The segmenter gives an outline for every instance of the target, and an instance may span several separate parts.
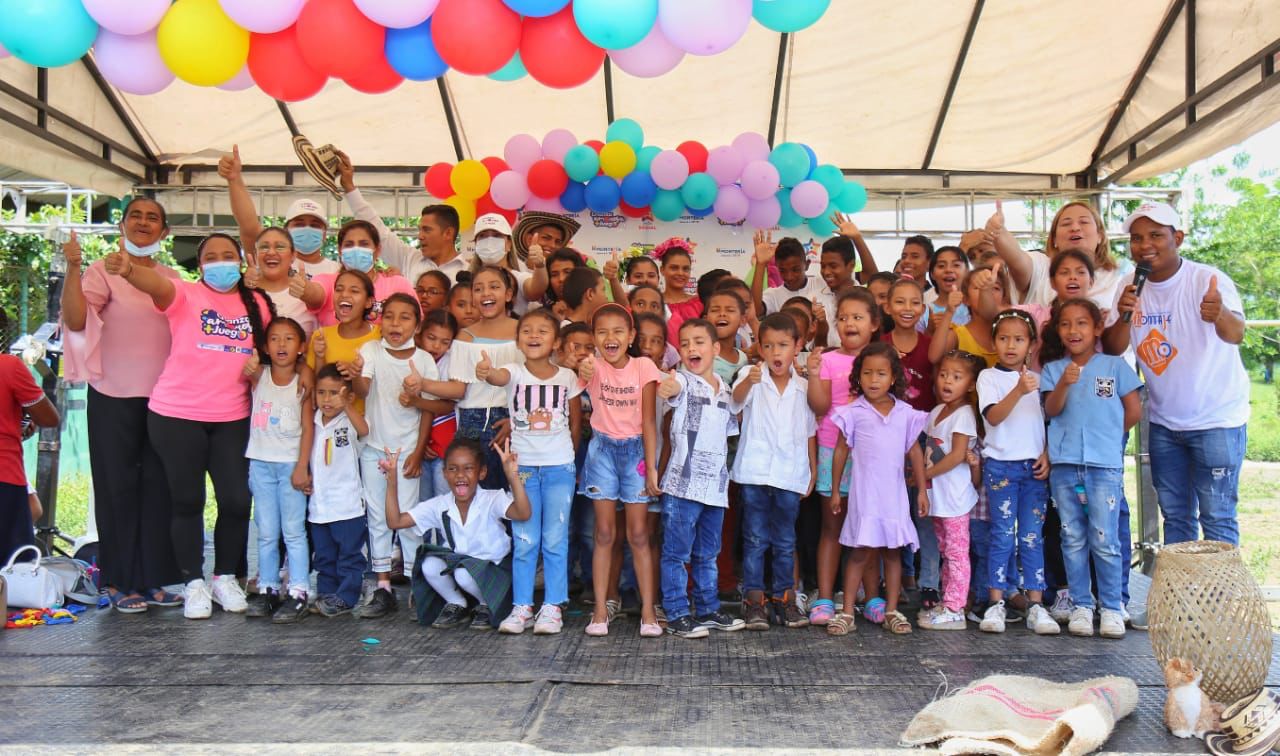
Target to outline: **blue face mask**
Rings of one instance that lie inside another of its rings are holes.
[[[203,264],[203,280],[211,288],[221,293],[227,293],[236,287],[241,278],[240,265],[238,261],[220,261]]]
[[[304,254],[310,254],[319,250],[323,244],[324,234],[320,229],[309,227],[298,227],[289,230],[295,249]]]
[[[341,250],[341,261],[344,266],[350,269],[357,270],[364,273],[368,273],[373,267],[374,261],[374,254],[373,250],[367,247],[354,246],[345,248]]]
[[[161,249],[161,242],[157,241],[151,244],[144,246],[139,246],[135,244],[126,237],[124,243],[125,249],[131,256],[138,257],[151,257],[158,253]]]

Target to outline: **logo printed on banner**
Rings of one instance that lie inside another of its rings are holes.
[[[1137,356],[1158,376],[1162,375],[1178,354],[1178,350],[1169,342],[1162,332],[1153,328],[1149,333],[1136,347]]]
[[[597,228],[608,228],[613,229],[621,227],[626,221],[626,216],[615,213],[601,213],[591,212],[592,224]]]

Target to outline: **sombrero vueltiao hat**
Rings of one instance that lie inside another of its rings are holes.
[[[334,147],[330,144],[315,148],[305,136],[295,135],[292,140],[295,152],[305,170],[313,179],[332,194],[335,199],[341,200],[343,196],[337,180],[339,173],[339,160]]]
[[[1205,735],[1205,743],[1209,751],[1220,756],[1259,756],[1269,753],[1280,740],[1280,694],[1264,688],[1255,694],[1246,697],[1229,706],[1222,714],[1222,732]]]
[[[580,228],[580,224],[571,217],[543,211],[526,211],[521,215],[512,231],[512,243],[521,260],[527,258],[528,250],[523,240],[528,231],[539,226],[552,225],[560,228],[564,234],[566,247]]]

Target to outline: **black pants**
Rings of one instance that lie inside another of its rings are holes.
[[[167,417],[148,411],[148,431],[151,443],[162,463],[170,494],[172,508],[171,535],[174,553],[184,581],[203,578],[203,512],[205,504],[205,473],[212,479],[217,504],[217,517],[214,534],[215,557],[214,574],[246,576],[246,552],[251,499],[248,484],[248,461],[245,454],[249,433],[249,418],[227,422],[203,422]]]
[[[35,544],[34,529],[30,513],[27,488],[23,485],[0,482],[0,567],[7,563],[11,555],[20,547]],[[22,556],[22,561],[31,561],[32,553]]]
[[[94,495],[95,515],[99,536],[99,563],[102,585],[116,587],[126,592],[146,590],[178,582],[180,577],[174,554],[170,529],[172,514],[168,485],[161,462],[148,440],[147,425],[147,397],[115,398],[101,393],[89,386],[87,403],[88,438]]]

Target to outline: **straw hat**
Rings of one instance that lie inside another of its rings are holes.
[[[1206,746],[1211,753],[1221,756],[1258,756],[1269,753],[1280,740],[1280,694],[1264,688],[1253,695],[1245,697],[1228,707],[1222,714],[1222,732],[1209,734],[1205,738]]]
[[[337,182],[340,161],[332,144],[314,147],[305,136],[295,135],[292,140],[296,154],[304,168],[313,179],[332,194],[335,199],[341,200],[343,195]]]
[[[540,211],[526,211],[520,217],[511,233],[513,245],[517,253],[522,260],[528,256],[528,250],[524,243],[523,238],[531,229],[547,225],[555,226],[561,229],[564,235],[564,242],[566,247],[580,228],[580,224],[573,218],[553,213]]]

